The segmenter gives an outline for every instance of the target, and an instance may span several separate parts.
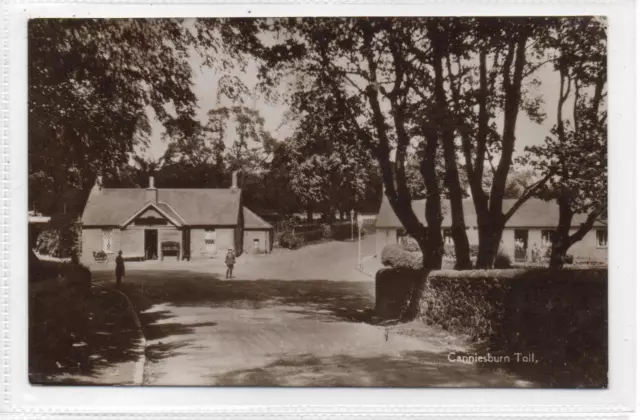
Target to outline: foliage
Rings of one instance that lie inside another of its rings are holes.
[[[447,259],[451,260],[455,260],[455,248],[453,245],[445,244],[444,247],[444,255]],[[478,253],[478,245],[470,245],[470,257],[472,258],[476,258]]]
[[[304,243],[304,239],[301,235],[295,234],[291,232],[284,232],[279,239],[279,243],[280,247],[290,249],[297,249],[301,247]]]
[[[414,241],[405,241],[401,243],[401,245],[402,249],[408,252],[419,252],[420,250],[419,245]]]
[[[52,216],[50,223],[48,228],[43,230],[38,236],[35,246],[38,253],[42,255],[46,255],[58,258],[70,258],[79,256],[81,252],[81,227],[79,221],[72,215],[65,214]]]
[[[556,123],[543,145],[528,147],[526,158],[535,169],[549,177],[550,187],[545,199],[556,199],[559,207],[559,220],[554,236],[550,261],[551,267],[561,267],[565,260],[565,255],[570,246],[584,237],[598,219],[606,218],[607,200],[607,120],[606,99],[607,95],[606,80],[607,75],[606,26],[602,19],[595,17],[583,17],[559,22],[549,42],[555,51],[554,69],[560,76],[556,118]],[[569,233],[572,217],[577,213],[588,214],[587,219],[576,232]],[[565,105],[573,97],[571,121],[564,114]]]
[[[200,54],[205,58],[205,65],[224,70],[232,63],[242,63],[244,51],[256,42],[254,22],[238,19],[196,20],[190,25],[179,19],[30,19],[28,28],[29,122],[29,199],[31,207],[48,214],[54,213],[58,196],[71,187],[84,192],[89,189],[98,173],[118,173],[127,163],[131,154],[148,146],[152,117],[172,132],[183,130],[189,136],[195,114],[196,96],[193,91],[193,73],[190,62],[191,55]],[[230,89],[223,89],[225,93],[231,95]]]
[[[512,264],[511,259],[507,254],[502,251],[499,251],[496,256],[494,262],[494,267],[497,269],[507,269],[512,267]]]
[[[426,279],[420,306],[420,318],[428,324],[437,325],[454,334],[465,334],[475,341],[483,343],[485,351],[494,355],[509,355],[513,361],[515,352],[534,353],[538,364],[535,370],[559,373],[570,371],[569,375],[546,375],[554,378],[537,378],[550,382],[550,387],[575,386],[578,380],[585,387],[601,387],[607,384],[607,269],[566,269],[560,270],[530,269],[517,270],[432,271]],[[512,365],[517,368],[518,362]]]
[[[401,246],[395,244],[391,244],[384,247],[381,254],[381,262],[384,266],[396,269],[400,269],[423,270],[423,263],[421,254],[416,252],[409,252],[404,250]]]

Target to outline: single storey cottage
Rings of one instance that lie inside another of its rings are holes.
[[[249,253],[270,253],[273,247],[274,233],[274,227],[268,223],[246,207],[244,207],[244,252]]]
[[[545,201],[537,199],[528,199],[506,223],[501,242],[501,250],[507,254],[513,261],[519,262],[532,260],[534,249],[538,250],[542,257],[551,244],[551,239],[558,222],[558,207],[554,201]],[[596,222],[593,229],[580,241],[573,245],[568,252],[578,261],[588,261],[607,262],[608,248],[607,225],[602,222]],[[404,230],[402,225],[392,208],[386,196],[384,196],[376,222],[376,251],[379,256],[385,244],[398,243]],[[462,202],[468,238],[471,246],[479,244],[477,222],[474,204],[471,199],[466,199]],[[445,244],[453,245],[451,234],[451,214],[448,200],[442,200],[443,219],[442,224]],[[426,225],[425,212],[426,200],[415,200],[412,204],[414,213],[422,223]],[[570,233],[575,232],[586,219],[586,215],[580,214],[573,217]],[[512,199],[505,199],[502,204],[505,211],[509,209],[516,200]]]
[[[245,239],[251,240],[251,250],[255,252],[269,252],[271,248],[272,228],[255,214],[242,206],[241,193],[234,174],[231,188],[219,189],[193,189],[155,188],[153,176],[149,178],[149,188],[103,188],[100,176],[91,192],[82,216],[82,251],[81,260],[86,262],[94,259],[95,253],[102,251],[108,254],[116,253],[121,250],[125,258],[148,259],[163,258],[163,254],[170,251],[180,259],[210,258],[225,254],[231,248],[239,255],[249,248],[244,245]],[[245,215],[250,216],[250,235],[246,235],[244,225]]]

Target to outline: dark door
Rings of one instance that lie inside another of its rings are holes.
[[[527,257],[528,243],[528,230],[515,230],[514,233],[515,246],[515,250],[514,257],[515,261],[522,262],[526,261]]]
[[[152,259],[154,260],[158,258],[158,229],[144,229],[144,241],[145,257],[147,260]]]

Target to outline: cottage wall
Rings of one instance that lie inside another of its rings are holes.
[[[125,256],[133,256],[144,257],[144,232],[139,229],[125,229],[121,231],[121,235],[122,251]]]
[[[86,263],[94,261],[93,252],[103,251],[103,228],[98,227],[94,228],[82,228],[82,252],[80,258],[81,262]],[[117,254],[117,253],[121,246],[121,236],[119,228],[113,228],[111,231],[111,235],[112,245],[111,252],[107,252],[108,255]]]
[[[270,234],[269,230],[244,230],[244,252],[251,254],[254,253],[267,253],[271,252],[270,239]],[[257,251],[254,247],[254,240],[258,239],[259,246]]]
[[[221,254],[224,255],[229,248],[235,249],[235,227],[210,227],[216,231],[215,249],[216,253],[211,253],[205,244],[205,228],[191,228],[191,258],[211,258]]]
[[[568,251],[568,253],[573,255],[575,259],[586,261],[606,262],[608,259],[608,247],[602,248],[598,247],[597,236],[597,228],[593,228],[587,233],[583,239],[572,246]],[[578,229],[572,229],[571,233],[573,233]]]

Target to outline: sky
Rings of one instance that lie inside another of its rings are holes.
[[[559,88],[559,75],[553,71],[550,65],[546,65],[535,73],[541,81],[541,85],[533,91],[535,95],[539,95],[543,100],[542,109],[548,116],[542,124],[531,121],[523,111],[519,113],[517,122],[515,155],[522,155],[526,146],[542,144],[554,124]],[[214,69],[203,66],[200,57],[193,54],[190,60],[194,77],[194,91],[198,99],[197,116],[202,122],[206,122],[208,111],[222,105],[234,105],[228,102],[222,103],[217,102],[216,88],[218,84],[219,76]],[[247,100],[245,105],[257,109],[265,120],[266,129],[278,140],[284,140],[292,131],[294,127],[287,123],[283,124],[283,118],[288,107],[283,103],[278,104],[268,103],[257,94]],[[167,142],[162,139],[163,127],[155,118],[153,112],[149,110],[152,128],[149,147],[143,151],[139,149],[138,153],[155,160],[161,157],[167,148]],[[249,63],[245,71],[237,76],[251,89],[255,88],[258,81],[256,64]],[[232,135],[228,135],[225,141],[228,146],[234,141]]]

